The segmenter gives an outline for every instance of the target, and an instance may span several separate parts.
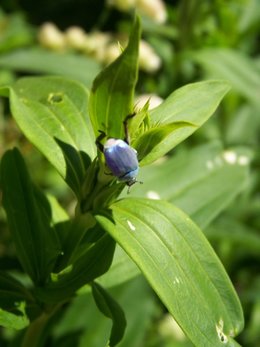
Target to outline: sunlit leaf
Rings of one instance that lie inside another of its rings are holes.
[[[96,135],[100,129],[107,133],[109,137],[123,138],[123,121],[127,115],[133,112],[133,105],[134,91],[137,78],[138,60],[138,53],[140,34],[140,22],[137,16],[127,46],[119,57],[111,64],[102,71],[94,80],[90,95],[89,104],[90,115]]]
[[[99,222],[113,237],[136,263],[167,308],[187,335],[195,345],[223,346],[223,342],[230,347],[235,345],[233,337],[237,335],[243,326],[243,316],[240,304],[230,281],[221,264],[204,236],[196,225],[182,212],[166,202],[141,199],[124,199],[112,205],[109,213],[106,217],[101,215],[95,216]]]
[[[35,77],[33,78],[25,78],[18,80],[12,88],[3,88],[0,92],[3,95],[9,94],[12,115],[27,138],[41,151],[58,171],[77,195],[79,195],[86,168],[89,164],[96,154],[96,147],[94,141],[94,136],[91,124],[87,114],[87,104],[88,94],[84,86],[76,82],[59,77]]]
[[[141,161],[141,165],[146,165],[158,159],[188,137],[204,123],[214,112],[222,99],[229,89],[229,85],[223,81],[216,81],[212,80],[190,84],[179,89],[174,92],[160,105],[150,111],[151,122],[157,124],[167,126],[165,125],[183,123],[183,126],[171,131],[157,146],[156,142],[154,147]],[[141,145],[145,145],[145,133],[143,136],[144,140],[142,142],[142,136],[138,141],[138,145],[142,151]]]

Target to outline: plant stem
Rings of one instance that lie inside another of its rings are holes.
[[[42,334],[43,331],[50,316],[49,314],[44,313],[31,323],[26,332],[24,336],[23,341],[21,347],[29,347],[27,346],[33,347],[37,347],[39,344]]]

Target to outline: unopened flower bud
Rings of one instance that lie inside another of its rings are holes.
[[[121,53],[119,45],[116,43],[110,43],[106,48],[104,54],[104,61],[102,61],[106,64],[109,64],[113,62]]]
[[[41,45],[42,45],[47,48],[58,51],[62,51],[65,47],[65,37],[55,24],[47,22],[47,23],[43,24],[40,29],[38,35],[38,39]]]
[[[144,14],[152,19],[156,22],[161,24],[165,22],[167,18],[167,13],[164,2],[161,0],[137,0],[136,5],[137,9],[138,9]]]
[[[141,109],[145,106],[147,102],[149,102],[148,109],[150,110],[160,105],[163,101],[163,99],[157,95],[155,94],[143,94],[139,96],[138,96],[135,101],[136,107],[137,109]]]
[[[141,69],[147,72],[152,73],[156,71],[160,68],[161,64],[161,60],[159,56],[158,56],[150,45],[146,42],[142,40],[140,41],[139,52],[139,59],[140,69]]]
[[[79,50],[81,50],[84,48],[86,39],[86,35],[85,31],[81,28],[77,26],[74,26],[70,27],[66,30],[65,35],[66,41],[69,47]]]

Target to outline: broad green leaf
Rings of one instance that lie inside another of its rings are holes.
[[[255,64],[253,59],[245,56],[240,52],[229,49],[208,49],[202,50],[193,54],[193,58],[205,68],[213,78],[223,78],[229,82],[235,90],[243,95],[250,101],[259,106],[260,102],[259,96],[260,80],[260,74]]]
[[[136,263],[164,304],[193,343],[197,346],[223,346],[223,342],[227,346],[237,345],[233,339],[241,330],[243,326],[243,316],[241,306],[231,283],[220,262],[204,236],[199,229],[184,213],[167,202],[142,199],[124,199],[112,205],[107,217],[101,215],[96,216],[98,221],[121,246]]]
[[[229,85],[223,81],[212,80],[190,84],[179,89],[174,92],[160,105],[150,111],[151,122],[155,124],[167,125],[179,122],[186,122],[187,126],[180,127],[169,134],[164,139],[159,145],[154,147],[146,157],[142,159],[141,164],[146,165],[154,161],[162,156],[193,133],[198,128],[213,114],[222,99],[229,89]],[[142,137],[138,140],[139,148],[142,144],[145,145],[145,140],[142,141]]]
[[[16,253],[24,269],[36,284],[44,283],[49,274],[52,270],[54,263],[60,251],[59,241],[54,229],[51,226],[51,211],[47,201],[33,185],[31,181],[22,157],[18,150],[14,149],[6,152],[2,159],[1,166],[1,183],[3,194],[3,205],[7,214],[8,223],[12,233],[12,237],[16,247]]]
[[[181,151],[178,155],[173,157],[146,167],[141,168],[139,178],[144,184],[133,187],[131,191],[131,196],[146,197],[153,199],[161,199],[170,201],[180,207],[204,230],[230,203],[246,186],[248,179],[248,167],[250,160],[250,153],[237,149],[233,149],[230,151],[225,151],[220,143],[217,142],[199,146],[191,150],[187,153]],[[107,288],[124,282],[138,275],[140,271],[123,250],[117,246],[114,257],[113,262],[108,272],[101,276],[97,281]]]
[[[77,80],[85,84],[85,86],[90,87],[93,80],[99,71],[100,69],[99,65],[93,60],[87,57],[68,53],[56,53],[37,48],[27,48],[13,51],[0,56],[0,67],[12,69],[16,71],[36,73],[59,75]]]
[[[140,34],[140,22],[138,17],[136,17],[127,47],[126,47],[121,55],[111,64],[102,71],[94,80],[90,95],[89,106],[90,115],[95,133],[96,135],[100,129],[107,133],[110,137],[123,138],[123,121],[127,115],[133,112],[133,106],[134,90],[137,78],[138,64],[138,53]]]
[[[113,347],[119,343],[123,337],[126,326],[126,321],[124,313],[118,303],[113,299],[111,295],[98,284],[96,283],[92,283],[92,293],[95,300],[97,306],[102,313],[108,318],[112,319],[113,323],[109,340],[109,346]]]
[[[224,210],[227,206],[246,186],[248,179],[248,171],[250,160],[250,153],[245,149],[235,148],[224,150],[218,142],[199,146],[187,152],[181,152],[177,155],[163,161],[154,164],[148,167],[141,168],[139,178],[145,184],[137,186],[132,189],[131,194],[137,196],[145,196],[152,199],[162,199],[170,201],[185,211],[201,228],[205,228],[220,212]]]
[[[74,295],[76,291],[86,284],[92,281],[96,278],[100,276],[108,270],[111,264],[113,257],[115,246],[115,242],[110,236],[106,234],[91,247],[86,249],[85,253],[79,257],[65,269],[61,272],[57,274],[52,274],[52,281],[48,283],[45,287],[40,287],[35,290],[40,299],[49,302],[59,302],[67,299]]]
[[[89,164],[96,154],[96,150],[93,131],[87,113],[87,100],[88,96],[87,91],[83,86],[76,82],[58,77],[34,77],[20,79],[12,88],[2,89],[2,95],[9,91],[10,104],[13,116],[26,137],[41,151],[58,171],[77,195],[80,195],[81,186],[85,173],[86,168]]]

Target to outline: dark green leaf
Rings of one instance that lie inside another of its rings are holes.
[[[99,215],[95,217],[99,222],[113,237],[136,263],[160,298],[181,327],[196,346],[207,346],[222,347],[224,342],[226,346],[232,347],[236,343],[233,339],[241,330],[243,326],[243,316],[240,304],[230,281],[221,264],[204,236],[196,225],[182,212],[167,202],[141,199],[124,199],[112,205],[107,217]]]
[[[140,34],[140,22],[138,17],[136,17],[131,35],[130,36],[128,45],[120,56],[110,65],[101,72],[94,81],[90,95],[89,103],[90,115],[95,132],[97,135],[99,130],[105,131],[110,137],[123,138],[123,121],[127,115],[133,112],[133,104],[134,90],[137,78],[138,64],[138,53]]]
[[[24,269],[29,275],[35,283],[43,283],[51,272],[55,261],[60,251],[59,247],[59,242],[54,230],[51,226],[51,211],[47,201],[36,188],[32,184],[22,157],[17,149],[6,152],[2,159],[1,166],[1,182],[3,194],[3,204],[7,214],[8,221],[16,248],[17,255]]]
[[[71,296],[84,285],[92,281],[107,271],[111,264],[113,257],[115,246],[115,242],[110,236],[106,234],[91,247],[86,249],[86,251],[64,270],[60,273],[52,275],[52,281],[45,287],[37,288],[36,294],[43,300],[50,302],[57,302],[68,299]]]
[[[113,321],[113,324],[109,341],[109,346],[113,347],[119,343],[123,337],[126,326],[126,321],[124,313],[119,305],[111,296],[108,292],[104,290],[101,286],[96,283],[92,283],[92,292],[97,306],[102,313]]]

